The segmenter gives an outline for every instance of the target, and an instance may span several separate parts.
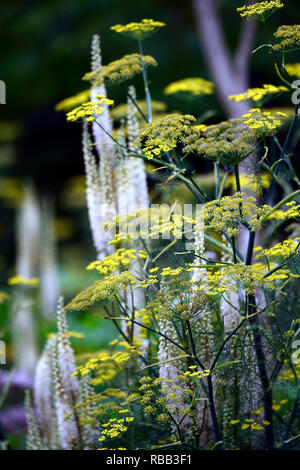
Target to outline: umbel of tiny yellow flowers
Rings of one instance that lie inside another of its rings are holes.
[[[202,78],[198,77],[194,77],[190,78],[187,78],[170,83],[164,90],[164,93],[168,95],[174,94],[185,93],[190,94],[194,96],[204,95],[208,95],[213,94],[213,90],[214,86],[213,83]]]
[[[8,285],[12,286],[19,285],[33,287],[38,287],[39,283],[39,279],[34,277],[35,278],[26,278],[22,276],[18,275],[17,275],[8,279]]]
[[[97,71],[93,71],[88,73],[83,76],[83,80],[90,81],[93,86],[101,85],[104,81],[106,85],[110,85],[117,84],[123,82],[132,78],[136,75],[142,73],[142,66],[141,55],[137,53],[129,54],[124,56],[120,59],[112,62],[105,66],[101,66],[101,68]],[[143,56],[143,62],[146,67],[153,66],[157,66],[156,60],[152,56],[146,55],[148,56]]]
[[[90,88],[86,90],[82,91],[71,97],[66,98],[56,104],[55,109],[57,111],[67,111],[85,102],[89,99],[91,93]]]
[[[300,25],[281,25],[274,34],[275,38],[280,41],[272,47],[276,50],[280,50],[285,49],[292,50],[300,48]]]
[[[269,1],[263,1],[259,2],[249,5],[245,5],[241,7],[237,8],[237,12],[239,13],[241,17],[247,17],[248,20],[257,19],[262,21],[266,21],[276,10],[283,7],[285,5],[281,1],[277,0],[273,0]]]
[[[283,92],[289,91],[287,87],[283,86],[277,86],[269,84],[265,84],[260,88],[252,88],[243,93],[235,95],[230,95],[228,99],[238,102],[244,101],[248,100],[254,102],[257,106],[261,106],[271,99],[277,96]]]
[[[232,164],[237,164],[250,155],[254,150],[254,143],[256,139],[256,135],[254,131],[250,129],[245,124],[242,119],[233,119],[209,126],[202,125],[198,126],[193,126],[190,135],[185,138],[183,151],[185,154],[192,153],[207,158],[218,161],[228,162]]]
[[[191,133],[191,123],[197,119],[194,116],[188,115],[170,114],[144,126],[144,128],[140,130],[138,139],[135,142],[135,146],[142,145],[143,153],[148,157],[146,158],[151,159],[164,153],[168,152],[177,147],[178,143],[183,142],[184,138]]]
[[[300,63],[295,63],[291,64],[285,64],[285,68],[289,75],[300,78]]]
[[[135,39],[140,41],[149,35],[154,34],[157,30],[167,25],[163,22],[150,19],[144,19],[139,22],[133,22],[123,25],[118,24],[111,27],[110,29],[116,32]]]
[[[122,103],[114,107],[111,111],[111,117],[117,121],[119,121],[127,116],[127,112],[128,104],[126,103]],[[151,100],[152,114],[157,116],[158,114],[165,113],[167,109],[167,104],[163,102],[155,100]],[[138,106],[143,112],[145,115],[147,112],[147,105],[145,100],[135,100]],[[137,115],[138,121],[142,121],[139,125],[143,124],[144,119],[139,112]]]
[[[96,120],[97,115],[101,115],[104,111],[105,108],[101,105],[105,104],[109,106],[114,104],[114,100],[108,99],[101,95],[97,95],[98,101],[91,101],[84,103],[78,107],[67,113],[67,120],[72,122],[80,120],[92,121]]]
[[[286,117],[287,115],[283,113],[279,112],[275,112],[271,113],[270,111],[265,111],[258,108],[252,108],[247,114],[243,115],[244,123],[251,129],[255,130],[259,136],[269,136],[275,134],[278,129],[282,126],[283,122],[278,117]]]

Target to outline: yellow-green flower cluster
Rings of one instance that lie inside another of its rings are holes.
[[[104,279],[97,281],[91,286],[81,292],[68,304],[67,308],[70,310],[82,310],[87,308],[97,302],[108,300],[114,300],[114,296],[119,294],[125,289],[130,286],[134,289],[141,288],[147,288],[152,283],[156,282],[156,279],[151,279],[144,281],[139,280],[129,271],[124,271],[119,274],[113,274],[107,275]]]
[[[230,289],[234,289],[233,282],[235,283],[235,289],[238,291],[241,287],[248,295],[255,295],[257,290],[261,288],[265,288],[273,290],[280,284],[289,282],[289,281],[298,277],[299,276],[293,274],[287,269],[279,269],[266,277],[268,271],[263,263],[258,263],[248,266],[242,263],[238,263],[233,266],[229,266],[217,271],[207,273],[208,281],[208,293],[215,295],[226,292]],[[270,267],[274,267],[272,264]]]
[[[255,247],[255,251],[257,254],[257,258],[262,258],[266,257],[271,258],[286,258],[295,253],[299,247],[300,242],[300,238],[293,239],[289,239],[282,241],[284,242],[279,243],[268,249],[264,249],[261,247]]]
[[[289,75],[300,78],[300,63],[295,63],[291,64],[285,64],[285,68]]]
[[[128,266],[132,260],[137,258],[136,250],[130,249],[121,248],[116,250],[116,252],[106,257],[102,260],[97,260],[89,264],[86,269],[89,270],[96,269],[100,274],[104,274],[111,273],[116,271],[122,267]]]
[[[238,102],[244,101],[248,100],[254,102],[257,106],[261,106],[268,101],[273,97],[285,92],[289,91],[287,87],[283,86],[277,86],[269,84],[265,84],[261,87],[253,88],[249,89],[244,93],[229,96],[229,99]]]
[[[140,41],[151,34],[155,33],[159,28],[166,26],[165,22],[157,21],[150,19],[144,19],[139,22],[132,22],[125,25],[118,24],[111,27],[110,29],[118,33],[120,33],[133,38]]]
[[[90,96],[90,89],[89,89],[82,91],[71,97],[66,98],[58,103],[55,107],[56,112],[57,111],[66,111],[71,109],[83,103],[88,101]]]
[[[297,361],[291,369],[290,364],[290,362],[286,359],[284,362],[284,369],[282,373],[279,377],[279,380],[290,381],[294,382],[295,380],[295,372],[298,379],[299,381],[300,377],[300,363],[298,363],[298,352],[297,350],[292,352],[292,359],[296,359],[294,360]],[[277,411],[281,408],[280,403],[273,406],[277,407],[276,408],[275,411]],[[282,404],[284,405],[288,401],[287,399],[286,402]]]
[[[221,160],[225,162],[238,163],[244,159],[252,153],[254,149],[253,144],[256,138],[256,134],[244,124],[243,120],[239,119],[232,119],[220,123],[208,126],[199,132],[197,129],[193,128],[193,132],[185,139],[183,153],[194,153],[197,155],[214,160]]]
[[[85,119],[87,121],[92,121],[96,120],[97,116],[102,114],[104,112],[105,108],[103,105],[109,106],[114,104],[114,100],[108,99],[101,95],[97,95],[98,101],[91,101],[84,103],[78,107],[74,108],[74,109],[67,113],[67,121],[73,122],[81,119]]]
[[[141,55],[137,53],[133,53],[124,56],[120,59],[112,62],[107,65],[101,67],[98,71],[94,72],[90,72],[84,75],[83,80],[86,80],[92,82],[93,86],[97,86],[104,82],[108,85],[120,83],[124,81],[128,80],[132,78],[136,75],[142,73],[142,66]],[[152,56],[146,55],[148,56],[143,56],[143,60],[145,67],[157,66],[156,60]]]
[[[237,8],[237,12],[239,13],[241,17],[247,17],[248,20],[253,19],[258,19],[264,21],[278,9],[283,7],[285,5],[279,0],[271,0],[269,1],[263,1],[259,2],[249,5],[245,5],[241,7]]]
[[[161,377],[154,379],[148,376],[143,377],[139,380],[140,384],[139,388],[140,394],[137,398],[143,406],[143,410],[145,414],[155,416],[156,421],[160,423],[166,423],[170,420],[169,415],[175,412],[178,414],[179,410],[182,410],[182,418],[186,413],[190,413],[186,405],[186,400],[190,398],[193,393],[192,390],[184,385],[189,383],[189,377],[182,374],[174,379],[181,379],[186,382],[179,386],[174,380]]]
[[[276,50],[289,49],[287,50],[298,49],[300,46],[300,25],[281,25],[274,34],[275,38],[280,41],[272,47]]]
[[[117,121],[127,117],[127,103],[123,103],[117,106],[115,106],[111,111],[110,113],[111,117]],[[158,114],[166,112],[167,108],[167,105],[163,102],[155,100],[151,100],[152,113],[154,116]],[[145,115],[147,112],[147,105],[145,100],[136,100],[136,102],[138,106]],[[142,116],[138,113],[137,112],[137,116],[139,120],[143,120]]]
[[[270,136],[275,134],[278,129],[282,126],[283,122],[278,117],[286,117],[285,113],[277,112],[265,111],[258,108],[253,108],[247,113],[243,116],[244,122],[248,127],[256,132],[258,136]]]
[[[242,430],[255,431],[261,431],[265,428],[263,427],[270,425],[269,421],[264,420],[263,419],[261,423],[257,423],[254,419],[250,418],[249,418],[242,420],[245,422],[242,422],[238,419],[231,420],[228,424],[235,425],[239,424]],[[263,411],[263,407],[261,409],[253,411],[252,413],[259,414]]]
[[[195,121],[195,117],[188,115],[171,114],[146,125],[139,133],[139,137],[135,143],[137,146],[142,144],[143,152],[147,157],[149,159],[159,156],[163,153],[168,152],[177,147],[178,143],[183,142],[185,137],[191,133],[191,123]]]
[[[204,214],[205,228],[208,230],[220,232],[225,232],[229,237],[239,235],[239,224],[244,223],[248,224],[249,228],[254,231],[259,230],[261,226],[260,218],[268,212],[272,207],[264,205],[266,206],[259,207],[256,203],[255,198],[246,196],[246,194],[238,192],[231,196],[225,196],[218,200],[214,200],[204,204]]]
[[[168,95],[180,93],[186,93],[190,94],[194,96],[205,95],[209,95],[213,94],[214,84],[211,82],[199,77],[190,77],[192,78],[187,78],[170,83],[164,90],[164,93]]]
[[[119,419],[117,418],[112,418],[106,423],[102,424],[101,435],[99,439],[100,442],[102,442],[109,438],[112,439],[117,437],[122,433],[126,432],[128,428],[128,424],[133,421],[134,421],[134,417],[133,417],[127,416],[129,417],[124,417]]]
[[[299,204],[297,205],[296,201],[291,201],[287,203],[286,202],[285,207],[288,209],[284,210],[281,209],[273,211],[268,218],[269,219],[274,219],[279,221],[283,221],[292,218],[296,218],[300,217],[300,206]]]
[[[188,378],[201,378],[209,376],[211,373],[212,372],[208,369],[200,370],[196,370],[197,368],[197,366],[189,366],[188,370],[182,374]]]
[[[122,350],[108,351],[102,351],[91,356],[85,363],[78,366],[74,375],[80,374],[81,376],[86,375],[93,371],[96,377],[92,380],[94,385],[98,385],[115,377],[115,376],[128,362],[132,358],[142,355],[135,345],[131,345],[124,341],[118,341],[117,344],[113,344],[114,348],[116,346],[123,348]],[[107,389],[104,394],[119,398],[123,398],[125,393],[120,390],[116,389]]]
[[[8,285],[13,286],[18,285],[34,287],[38,287],[39,283],[39,279],[35,277],[31,278],[26,278],[20,275],[16,275],[8,279]]]

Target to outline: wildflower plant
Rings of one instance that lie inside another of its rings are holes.
[[[299,365],[294,364],[292,343],[299,330],[299,311],[291,307],[286,299],[296,299],[299,280],[299,255],[300,183],[293,165],[291,139],[298,120],[298,104],[284,140],[282,136],[284,112],[262,108],[265,102],[292,88],[282,62],[275,62],[275,71],[282,80],[283,86],[266,85],[229,98],[237,100],[252,100],[257,106],[240,118],[210,124],[198,122],[195,116],[170,113],[153,120],[147,65],[154,65],[154,60],[143,54],[142,41],[165,24],[151,20],[113,26],[112,30],[138,40],[139,52],[102,67],[97,40],[93,41],[92,72],[85,77],[107,106],[111,103],[99,89],[109,81],[117,83],[141,72],[145,96],[138,99],[132,85],[127,91],[127,111],[125,116],[123,104],[115,115],[106,108],[106,127],[100,109],[98,117],[93,100],[70,111],[72,119],[84,118],[83,146],[86,171],[88,209],[96,248],[102,246],[86,269],[95,271],[96,280],[76,295],[65,309],[88,315],[90,306],[103,320],[113,322],[117,335],[105,349],[78,356],[76,368],[66,324],[65,311],[61,300],[58,309],[58,332],[47,344],[37,371],[35,399],[44,416],[40,422],[35,422],[30,397],[26,398],[29,448],[42,448],[157,449],[171,446],[175,449],[261,449],[290,448],[299,438]],[[150,161],[154,174],[160,174],[163,189],[176,183],[187,189],[198,208],[188,213],[179,212],[177,201],[166,207],[150,208],[144,162]],[[257,18],[267,23],[272,13],[284,5],[277,0],[259,2],[237,9],[242,17]],[[213,85],[196,79],[187,79],[169,85],[166,92],[187,91],[194,95],[212,93]],[[190,167],[193,158],[211,165],[214,177],[214,189],[208,193]],[[105,213],[108,230],[107,250],[96,228],[102,220],[97,211],[102,199],[112,202]],[[100,145],[111,150],[110,158],[101,147],[98,156],[93,150],[89,126],[97,126],[101,129]],[[288,47],[297,42],[296,27],[282,28],[276,36]],[[248,176],[240,175],[240,169],[254,153],[258,158]],[[45,432],[45,415],[54,426],[53,438]],[[50,397],[49,386],[53,389],[54,403],[45,405],[41,397]],[[256,188],[258,198],[242,189]],[[291,236],[284,238],[283,230],[290,226]],[[124,196],[129,204],[125,209]],[[141,118],[146,124],[140,127]]]

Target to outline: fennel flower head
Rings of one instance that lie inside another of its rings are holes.
[[[157,62],[153,57],[148,55],[143,57],[139,53],[128,54],[117,60],[112,62],[105,66],[102,66],[96,71],[89,72],[83,76],[83,80],[90,81],[93,86],[99,86],[104,82],[107,86],[120,83],[131,79],[136,75],[142,73],[142,57],[145,66],[148,67],[153,66],[157,66]]]
[[[55,109],[57,111],[68,111],[75,107],[80,105],[89,100],[90,94],[90,89],[86,89],[86,90],[80,92],[73,96],[64,99],[58,103],[56,104]]]
[[[183,149],[184,154],[193,153],[208,159],[217,160],[233,164],[239,163],[252,153],[254,149],[254,143],[256,139],[256,133],[245,124],[242,119],[230,119],[230,120],[208,126],[201,127],[197,126],[193,127],[193,131],[185,140],[185,145]]]
[[[188,115],[170,114],[144,126],[139,132],[139,136],[135,143],[136,146],[141,145],[144,153],[148,159],[159,156],[163,153],[169,152],[177,147],[178,143],[183,142],[186,136],[190,134],[191,130],[191,123],[196,120],[194,116]]]
[[[286,118],[287,116],[286,114],[279,111],[273,112],[266,110],[262,110],[258,108],[252,108],[247,114],[243,115],[244,123],[251,129],[253,129],[258,134],[256,135],[261,137],[274,135],[277,131],[283,124],[283,121],[278,118],[282,117]]]
[[[33,287],[35,288],[39,286],[39,279],[35,277],[31,278],[26,278],[20,275],[16,275],[8,279],[8,285],[13,286],[18,286],[16,285]]]
[[[296,25],[283,25],[278,28],[274,34],[274,38],[278,39],[278,43],[272,47],[276,50],[292,50],[300,48],[300,24]]]
[[[300,78],[300,63],[294,63],[290,64],[285,64],[285,68],[289,75],[292,76],[299,78]]]
[[[118,24],[111,27],[110,29],[116,32],[140,41],[156,32],[162,27],[166,26],[165,22],[157,21],[150,19],[144,19],[139,22],[132,22],[125,25]]]
[[[67,120],[72,122],[80,120],[93,121],[96,119],[97,115],[101,115],[105,109],[105,105],[109,106],[114,104],[113,100],[108,99],[101,95],[96,95],[97,101],[90,101],[86,102],[67,113]]]
[[[198,77],[194,77],[190,78],[187,78],[170,83],[164,90],[164,93],[168,95],[175,94],[183,93],[188,94],[195,96],[205,95],[209,95],[213,94],[213,90],[214,86],[213,83],[202,78]]]
[[[266,21],[277,9],[284,7],[284,4],[279,0],[273,0],[269,1],[263,1],[259,2],[249,5],[245,5],[241,7],[237,8],[237,12],[239,13],[241,17],[245,17],[249,20],[253,19],[257,19],[262,21]]]
[[[248,101],[253,102],[256,106],[260,107],[274,97],[278,96],[283,92],[289,91],[287,87],[283,86],[278,86],[270,84],[264,84],[262,87],[252,88],[243,93],[229,96],[229,99],[238,102],[244,101]]]

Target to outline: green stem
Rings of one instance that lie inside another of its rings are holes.
[[[236,183],[237,192],[241,192],[241,187],[240,182],[239,171],[238,164],[235,164],[234,167],[234,171]]]
[[[147,119],[149,123],[152,122],[152,113],[151,98],[150,91],[148,85],[147,73],[146,68],[143,57],[143,50],[142,41],[140,40],[138,41],[139,47],[139,52],[141,57],[142,73],[143,80],[144,84],[145,96],[147,108]]]

